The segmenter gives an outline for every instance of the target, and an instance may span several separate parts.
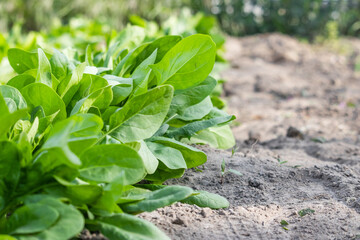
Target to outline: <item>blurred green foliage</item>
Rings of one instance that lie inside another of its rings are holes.
[[[318,35],[328,36],[329,32],[347,35],[359,36],[360,32],[360,21],[359,17],[360,11],[360,1],[356,0],[260,0],[194,0],[192,3],[192,9],[201,10],[207,13],[216,15],[224,31],[234,35],[245,35],[270,32],[279,32],[306,38],[313,41]]]
[[[239,36],[259,33],[274,32],[279,32],[304,38],[314,40],[319,36],[327,36],[330,28],[339,35],[360,36],[360,0],[230,0],[109,0],[105,1],[89,0],[0,0],[0,31],[5,32],[18,27],[23,31],[49,31],[56,26],[71,24],[73,17],[96,19],[98,25],[104,24],[111,29],[121,30],[129,21],[142,25],[142,21],[132,15],[136,15],[149,21],[153,21],[164,26],[175,23],[171,19],[184,15],[182,9],[186,7],[191,9],[191,13],[204,12],[209,16],[215,16],[223,30],[229,34]],[[184,17],[182,22],[177,22],[177,26],[171,25],[172,29],[177,29],[180,33],[189,28],[185,24],[193,24]],[[203,19],[202,26],[217,24],[214,18]],[[197,31],[202,32],[201,26]],[[66,33],[66,27],[62,30]]]

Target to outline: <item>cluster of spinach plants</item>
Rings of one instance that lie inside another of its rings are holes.
[[[229,206],[226,199],[211,193],[195,191],[188,187],[160,185],[168,179],[181,177],[186,169],[198,166],[206,162],[206,154],[185,143],[206,143],[221,147],[232,146],[233,140],[228,124],[235,118],[215,107],[210,96],[217,84],[216,80],[210,76],[215,61],[216,45],[208,35],[197,34],[183,38],[179,36],[164,36],[149,42],[138,44],[139,39],[131,28],[122,32],[110,42],[106,51],[97,50],[89,46],[83,54],[76,51],[49,51],[39,48],[34,53],[11,47],[8,51],[8,61],[17,74],[0,88],[0,239],[48,239],[61,240],[76,237],[85,227],[93,231],[99,231],[110,239],[167,239],[169,238],[152,224],[133,215],[156,209],[179,201],[204,207],[221,208]]]

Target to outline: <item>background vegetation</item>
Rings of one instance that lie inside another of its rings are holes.
[[[342,35],[360,36],[360,22],[358,18],[360,11],[360,0],[304,0],[300,1],[286,0],[176,0],[169,1],[165,0],[110,0],[106,1],[86,0],[1,0],[0,5],[0,31],[5,32],[19,24],[23,31],[40,30],[48,30],[55,25],[66,24],[74,17],[85,16],[91,19],[96,19],[100,22],[106,22],[110,27],[118,30],[129,22],[129,13],[138,15],[148,20],[153,20],[159,23],[164,22],[171,16],[184,14],[182,8],[187,7],[194,13],[200,11],[217,17],[222,29],[230,35],[245,35],[270,32],[280,32],[314,40],[316,36],[325,34],[329,26]]]

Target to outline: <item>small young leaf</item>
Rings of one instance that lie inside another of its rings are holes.
[[[299,216],[302,217],[304,216],[315,212],[316,211],[309,208],[305,208],[307,209],[303,209],[298,212]]]

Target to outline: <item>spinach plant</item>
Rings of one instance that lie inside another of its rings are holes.
[[[8,61],[17,74],[0,88],[0,239],[47,239],[60,240],[75,237],[86,227],[92,231],[100,231],[110,239],[169,239],[166,235],[150,223],[133,215],[138,213],[153,210],[180,201],[205,207],[220,208],[226,207],[230,204],[221,196],[201,191],[197,192],[188,187],[160,185],[167,179],[181,177],[186,169],[201,165],[207,161],[205,153],[186,144],[194,142],[227,144],[229,133],[228,125],[234,118],[214,106],[209,96],[216,85],[216,80],[209,75],[215,62],[216,46],[209,36],[198,34],[183,38],[179,36],[165,36],[151,42],[135,45],[133,39],[137,32],[133,29],[124,32],[104,51],[95,51],[88,47],[84,54],[57,51],[47,52],[40,48],[34,53],[15,48],[8,50]]]

